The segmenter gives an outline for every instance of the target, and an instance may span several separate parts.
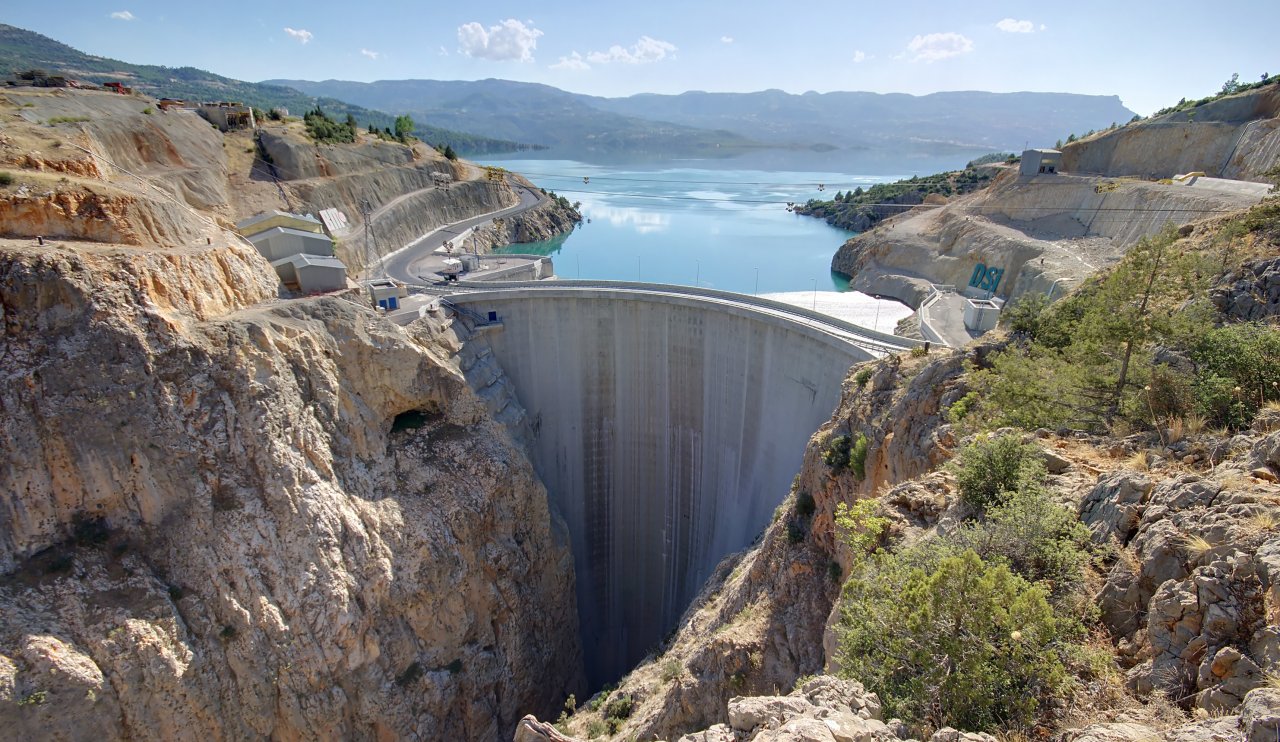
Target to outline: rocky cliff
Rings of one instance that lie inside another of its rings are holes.
[[[1068,172],[1160,178],[1199,171],[1214,177],[1274,183],[1276,167],[1280,167],[1280,85],[1273,84],[1134,123],[1069,144],[1063,150],[1062,169]]]
[[[5,327],[3,409],[4,576],[0,585],[0,718],[18,736],[167,739],[308,738],[403,736],[499,739],[530,709],[553,707],[580,682],[571,559],[530,463],[469,389],[453,356],[460,344],[446,327],[426,325],[409,333],[341,298],[262,304],[274,289],[258,256],[235,249],[192,255],[33,249],[5,245],[0,282]]]
[[[1005,270],[995,295],[1009,299],[1031,291],[1060,296],[1090,275],[1115,263],[1140,238],[1156,233],[1170,223],[1180,225],[1223,214],[1257,203],[1261,196],[1143,181],[1062,174],[1025,177],[1010,168],[988,189],[952,199],[944,205],[918,207],[844,243],[832,259],[832,270],[851,276],[852,288],[893,297],[915,306],[930,294],[930,283],[967,287],[977,264]]]

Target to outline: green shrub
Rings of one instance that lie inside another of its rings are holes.
[[[620,721],[630,717],[634,709],[634,699],[628,694],[621,694],[611,699],[604,707],[603,714],[606,720],[613,720]]]
[[[0,171],[0,187],[7,186],[11,185],[14,181],[14,178],[12,174],[6,171]]]
[[[988,564],[971,550],[939,558],[931,568],[916,565],[916,554],[885,555],[846,583],[838,626],[840,675],[861,681],[881,698],[886,713],[934,729],[946,726],[974,730],[1030,726],[1039,712],[1069,691],[1071,681],[1063,662],[1064,646],[1083,632],[1078,621],[1058,615],[1048,602],[1045,589],[1027,582],[1003,565]]]
[[[1041,487],[1028,484],[1019,490],[1008,493],[1004,502],[990,507],[981,522],[969,522],[959,529],[948,539],[959,549],[972,550],[986,562],[1003,564],[1028,581],[1044,585],[1048,593],[1056,600],[1083,588],[1083,571],[1088,559],[1089,532],[1072,512],[1054,502]]]
[[[230,640],[235,638],[238,634],[238,630],[233,625],[224,625],[218,635],[225,640]]]
[[[661,670],[661,679],[665,682],[670,682],[675,680],[680,677],[683,672],[683,667],[679,660],[675,658],[669,658],[663,664]]]
[[[1039,483],[1045,477],[1045,469],[1035,445],[1022,443],[1017,435],[1005,435],[990,439],[979,439],[962,450],[952,468],[956,477],[961,499],[979,512],[1005,501],[1010,493]]]
[[[877,545],[883,533],[889,525],[889,520],[878,514],[878,501],[869,499],[855,502],[852,506],[842,502],[836,506],[834,521],[837,534],[855,556],[867,555]],[[838,563],[833,562],[834,567],[839,570]]]
[[[797,493],[795,503],[795,512],[802,517],[807,518],[811,517],[815,511],[816,505],[813,497],[807,492],[801,492]]]
[[[1194,386],[1197,410],[1212,423],[1238,429],[1248,426],[1259,409],[1268,402],[1280,400],[1280,330],[1271,326],[1254,323],[1243,323],[1216,328],[1201,334],[1191,354],[1198,367]]]
[[[873,369],[869,367],[865,367],[856,372],[854,379],[856,385],[860,388],[864,387],[872,375]]]
[[[459,658],[450,662],[446,667],[447,671],[452,675],[457,675],[463,670],[463,661]]]
[[[152,107],[148,106],[141,111],[142,114],[147,115],[151,115],[155,112]]]
[[[861,480],[865,478],[865,463],[868,451],[869,442],[865,434],[859,433],[858,437],[849,452],[849,465],[857,479]]]
[[[805,530],[803,524],[796,519],[793,518],[788,520],[786,527],[788,542],[793,545],[802,542],[805,536]]]
[[[605,721],[598,719],[592,719],[588,722],[587,729],[587,733],[588,739],[595,739],[609,732]]]
[[[910,356],[914,358],[923,357],[927,355],[928,351],[926,347],[922,345],[918,345],[911,348],[910,352]]]
[[[59,116],[50,118],[47,122],[48,124],[53,125],[65,123],[75,123],[86,122],[90,120],[90,117],[78,116]]]
[[[947,422],[954,424],[963,420],[968,414],[970,410],[977,402],[979,398],[978,392],[974,391],[970,391],[950,406],[946,408],[943,415]]]
[[[823,454],[824,463],[834,470],[838,471],[848,466],[851,443],[851,438],[847,435],[840,435],[830,438]]]
[[[1036,293],[1024,294],[1004,308],[1000,315],[999,321],[1000,325],[1005,327],[1012,333],[1024,335],[1033,339],[1039,335],[1042,322],[1050,303],[1047,295]]]

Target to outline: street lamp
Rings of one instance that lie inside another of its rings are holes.
[[[813,302],[812,307],[815,312],[816,310],[816,303],[817,283],[817,279],[815,278],[811,280],[813,280]]]

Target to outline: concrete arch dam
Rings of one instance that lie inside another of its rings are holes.
[[[552,288],[491,289],[449,297],[470,316],[501,319],[483,334],[532,423],[532,460],[569,530],[576,573],[580,627],[589,683],[593,689],[620,677],[662,640],[723,557],[748,545],[769,521],[774,508],[786,497],[810,435],[833,414],[849,366],[874,355],[838,326],[821,324],[786,306],[721,292],[575,287]],[[912,341],[877,334],[880,340],[909,347]]]

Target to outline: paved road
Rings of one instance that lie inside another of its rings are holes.
[[[547,198],[535,190],[513,183],[520,195],[520,201],[517,205],[467,219],[440,227],[381,260],[383,273],[392,278],[407,283],[420,283],[438,280],[434,273],[443,267],[443,256],[435,255],[433,251],[442,246],[446,240],[457,240],[458,234],[468,229],[488,222],[494,219],[526,211]],[[454,242],[459,249],[462,244]]]

